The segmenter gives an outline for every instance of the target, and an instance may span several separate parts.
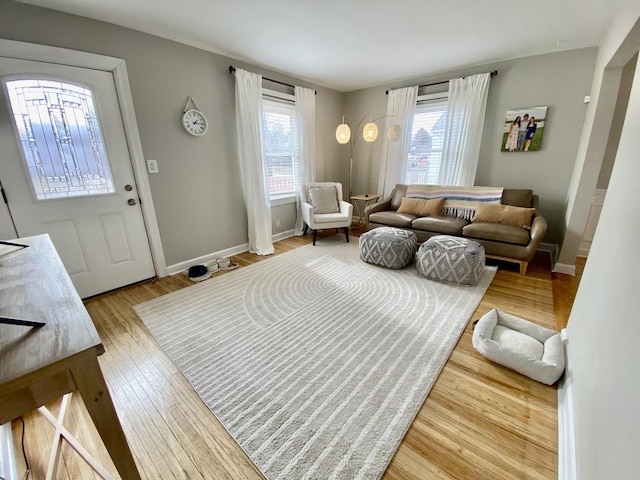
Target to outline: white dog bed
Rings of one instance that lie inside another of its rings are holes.
[[[565,367],[564,349],[559,333],[501,311],[493,309],[482,317],[476,324],[473,335],[473,345],[482,355],[495,362],[512,369],[537,381],[549,385],[554,384],[561,376]]]

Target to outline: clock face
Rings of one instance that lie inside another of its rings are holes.
[[[191,134],[197,136],[203,135],[207,130],[207,121],[203,113],[195,109],[191,109],[186,111],[183,115],[182,120],[183,125],[186,131]]]

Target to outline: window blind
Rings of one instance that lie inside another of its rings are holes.
[[[414,115],[407,165],[405,182],[409,184],[437,184],[440,169],[446,124],[448,99],[443,97],[435,99],[419,100]]]

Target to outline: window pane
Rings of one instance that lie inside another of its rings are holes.
[[[113,193],[115,190],[91,91],[81,86],[52,80],[36,79],[6,81],[8,93],[20,143],[35,195],[38,200]]]
[[[297,161],[296,146],[295,110],[294,106],[265,100],[263,106],[263,140],[267,181],[269,192],[271,196],[290,194],[296,193],[299,189],[299,169]]]
[[[447,99],[437,99],[418,105],[414,117],[411,142],[407,161],[406,184],[437,184],[442,156],[444,136],[446,124],[447,110]]]
[[[268,187],[270,195],[280,195],[295,192],[295,185],[293,159],[292,155],[266,155]]]

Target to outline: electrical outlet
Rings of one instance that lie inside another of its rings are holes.
[[[276,227],[279,228],[281,227],[281,222],[280,220],[276,220]]]
[[[155,174],[159,173],[157,160],[153,159],[147,159],[147,169],[149,174]]]

